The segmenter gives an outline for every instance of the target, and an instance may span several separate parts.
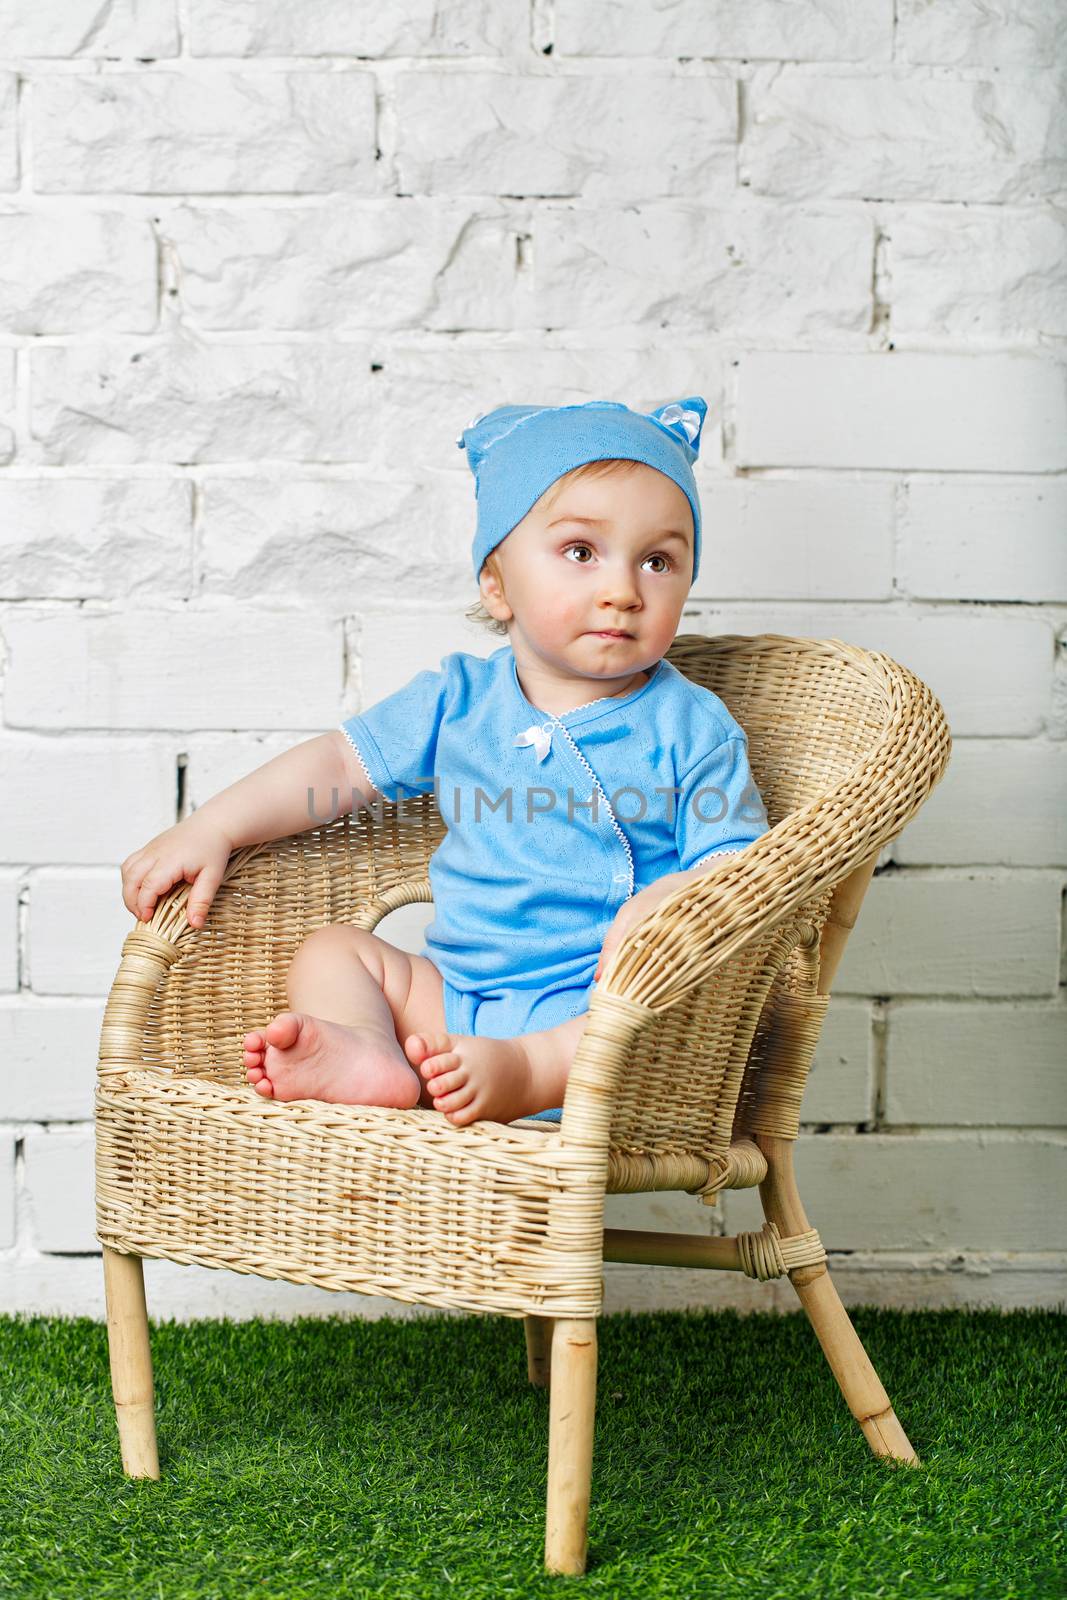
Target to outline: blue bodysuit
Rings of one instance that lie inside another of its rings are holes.
[[[442,973],[445,1021],[448,1031],[501,1039],[550,1028],[585,1011],[604,938],[623,902],[658,879],[744,847],[769,829],[768,818],[749,766],[746,734],[717,695],[691,681],[664,657],[649,669],[646,683],[622,697],[600,697],[558,717],[535,708],[520,687],[512,647],[507,644],[485,658],[461,651],[446,655],[439,670],[422,670],[405,686],[340,725],[376,789],[401,805],[405,794],[433,793],[447,830],[428,866],[435,908],[422,951]]]

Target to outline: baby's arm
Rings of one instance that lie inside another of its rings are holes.
[[[335,730],[304,741],[279,755],[202,804],[192,816],[210,821],[229,840],[231,850],[248,844],[266,842],[321,825],[326,818],[345,814],[379,798],[342,732]]]
[[[320,825],[325,818],[344,815],[378,797],[344,735],[336,730],[302,741],[206,801],[187,818],[155,837],[125,860],[121,867],[123,901],[134,916],[147,922],[160,896],[183,879],[193,884],[186,908],[190,925],[201,926],[233,852],[247,844],[267,842]]]

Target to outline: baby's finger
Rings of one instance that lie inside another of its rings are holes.
[[[218,865],[208,865],[202,868],[192,884],[187,903],[187,914],[190,925],[199,927],[203,924],[220,883],[225,869],[225,863]]]
[[[132,855],[120,868],[123,902],[130,913],[136,916],[138,908],[138,896],[142,880],[148,863],[138,864]]]
[[[135,898],[135,913],[141,921],[148,921],[153,913],[160,896],[168,890],[174,881],[174,876],[166,867],[153,867],[142,879]]]

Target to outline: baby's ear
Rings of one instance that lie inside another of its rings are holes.
[[[493,565],[488,560],[483,564],[479,577],[479,588],[483,603],[488,609],[490,602],[497,605],[508,605],[502,582]]]

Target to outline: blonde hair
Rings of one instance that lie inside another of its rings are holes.
[[[605,477],[614,474],[624,475],[641,464],[631,459],[608,458],[585,463],[561,475],[540,498],[538,503],[543,502],[546,510],[552,507],[559,495],[568,484],[587,478]],[[495,618],[488,612],[480,599],[464,613],[469,620],[482,624],[491,632],[507,636],[509,631],[507,623]],[[504,591],[503,575],[495,550],[489,553],[483,564],[483,570],[487,568]]]

